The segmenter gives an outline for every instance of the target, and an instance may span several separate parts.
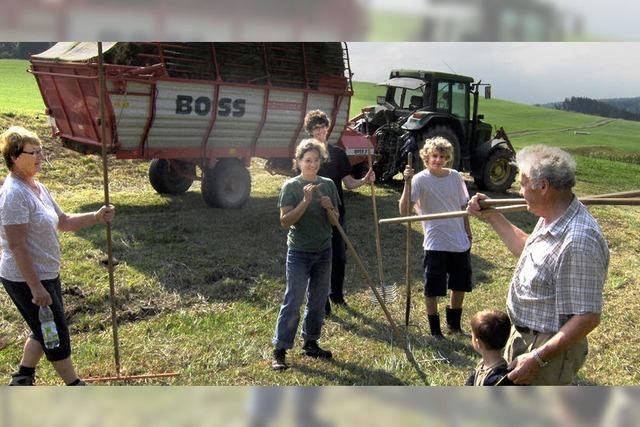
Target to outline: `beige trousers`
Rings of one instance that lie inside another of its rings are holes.
[[[571,384],[575,376],[584,363],[588,352],[588,345],[586,337],[567,350],[559,354],[549,361],[548,365],[540,369],[539,373],[531,385],[567,385]],[[504,356],[508,363],[512,361],[520,355],[530,352],[534,349],[540,347],[550,339],[554,334],[550,333],[539,333],[535,332],[523,333],[518,331],[512,325],[510,336],[505,347]]]

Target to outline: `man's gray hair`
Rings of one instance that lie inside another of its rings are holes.
[[[516,158],[516,162],[519,170],[527,176],[531,180],[535,182],[547,179],[551,187],[561,190],[570,190],[575,184],[576,161],[568,153],[558,148],[540,144],[526,147],[517,153]]]

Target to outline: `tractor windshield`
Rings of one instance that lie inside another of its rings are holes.
[[[420,80],[421,85],[417,87],[413,86],[413,87],[389,85],[387,91],[386,100],[400,110],[417,110],[428,106],[429,92],[430,84]],[[410,79],[414,81],[418,79]]]

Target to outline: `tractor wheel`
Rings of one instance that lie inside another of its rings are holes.
[[[512,153],[506,149],[500,148],[491,153],[484,166],[481,178],[473,178],[479,189],[484,190],[501,193],[510,188],[515,179],[517,170],[516,166],[512,164]]]
[[[454,131],[448,127],[441,125],[432,128],[422,135],[422,140],[418,143],[421,150],[426,139],[437,137],[442,137],[448,141],[453,146],[453,154],[450,168],[459,170],[460,166],[461,152],[459,140]],[[420,160],[420,166],[422,163]]]
[[[249,172],[240,160],[236,159],[222,159],[212,168],[204,169],[201,189],[203,199],[209,206],[220,208],[238,208],[242,207],[249,197],[251,189],[251,180]]]
[[[149,166],[149,180],[153,188],[160,194],[183,194],[188,190],[193,182],[191,176],[195,176],[195,165],[191,163],[174,160],[162,159],[153,159]]]

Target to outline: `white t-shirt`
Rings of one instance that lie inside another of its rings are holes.
[[[27,248],[31,256],[39,280],[49,280],[54,279],[59,275],[60,263],[60,246],[57,233],[57,229],[59,218],[63,213],[46,188],[41,183],[37,184],[40,190],[40,197],[25,183],[9,174],[0,190],[0,245],[2,249],[0,260],[0,276],[11,281],[24,282],[24,278],[9,247],[5,230],[5,225],[28,224],[26,240]]]
[[[439,177],[432,174],[426,169],[413,176],[412,182],[411,201],[417,204],[417,208],[420,215],[424,215],[454,211],[459,211],[468,201],[469,197],[467,189],[461,175],[454,169],[445,169],[449,174]],[[453,252],[466,252],[471,245],[466,232],[463,218],[452,218],[426,221],[422,221],[424,233],[423,246],[425,250],[433,250]]]

